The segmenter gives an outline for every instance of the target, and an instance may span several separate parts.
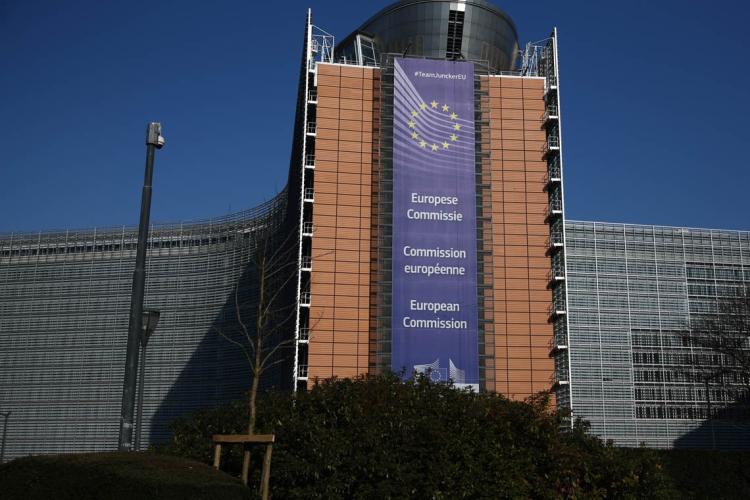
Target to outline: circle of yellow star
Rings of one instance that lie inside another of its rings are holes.
[[[419,135],[416,129],[420,124],[419,120],[420,112],[426,110],[429,105],[423,102],[418,105],[418,110],[415,109],[410,111],[411,119],[406,122],[407,126],[412,130],[410,136],[421,148],[435,153],[441,149],[446,150],[450,149],[450,143],[458,141],[458,136],[455,132],[446,138],[443,142],[429,143]],[[441,111],[452,120],[458,120],[458,114],[454,112],[450,112],[450,106],[447,104],[440,105],[439,101],[433,100],[429,102],[430,108]],[[460,131],[462,126],[460,123],[453,123],[452,127],[454,131]]]

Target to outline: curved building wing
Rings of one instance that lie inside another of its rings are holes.
[[[0,410],[10,412],[4,457],[9,458],[32,454],[113,450],[117,444],[132,277],[136,251],[137,227],[1,235],[0,240]],[[285,213],[286,192],[251,210],[200,222],[152,226],[148,247],[145,307],[162,310],[161,321],[149,343],[146,359],[143,444],[168,439],[170,422],[181,414],[241,397],[249,388],[250,374],[243,352],[223,337],[237,337],[237,304],[252,303],[255,293],[253,232],[270,227],[281,227]],[[282,384],[278,374],[269,374],[268,385]]]

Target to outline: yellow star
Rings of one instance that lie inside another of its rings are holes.
[[[421,109],[419,110],[424,110],[428,107],[427,106],[425,103],[421,103],[423,104],[420,104],[419,108]]]
[[[459,124],[454,124],[453,126],[454,130],[459,131],[461,129],[461,125]]]
[[[415,117],[418,115],[418,111],[414,110],[412,112],[411,110],[411,115]]]
[[[416,131],[411,134],[412,139],[417,139],[419,134]]]
[[[425,147],[427,146],[427,142],[425,141],[419,141],[419,145],[424,148]]]
[[[414,121],[410,121],[408,122],[407,123],[408,127],[411,128],[415,128],[416,123]]]
[[[433,151],[437,151],[438,150],[438,146],[437,145],[433,143],[431,147],[432,152]]]
[[[442,111],[445,112],[447,112],[449,110],[449,106],[447,105],[443,105],[442,107]]]
[[[450,116],[451,119],[454,120],[459,116],[454,112],[452,112]]]
[[[432,108],[437,108],[439,103],[438,102],[433,100],[430,104]]]
[[[450,137],[451,141],[457,141],[457,137],[456,134],[452,134]]]
[[[444,142],[442,143],[443,149],[447,149],[449,148],[449,144],[448,142]]]

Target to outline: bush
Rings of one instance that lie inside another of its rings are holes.
[[[578,424],[573,431],[561,431],[561,420],[549,411],[549,400],[541,396],[526,402],[514,402],[497,395],[464,392],[420,378],[413,383],[403,383],[394,374],[353,380],[331,380],[316,385],[311,391],[295,394],[267,394],[259,405],[259,431],[276,433],[270,488],[276,498],[577,498],[666,498],[674,495],[657,455],[647,450],[629,454],[586,434],[584,425]],[[215,433],[243,433],[246,417],[246,404],[239,402],[229,406],[202,412],[173,423],[174,438],[167,451],[210,463],[212,459],[211,435]],[[236,470],[239,466],[239,448],[223,467]]]
[[[686,499],[718,498],[725,499],[745,499],[750,497],[750,452],[744,451],[719,451],[679,449],[675,450],[662,450],[658,452],[664,464],[665,470],[672,479],[680,487],[681,498]]]
[[[257,497],[241,481],[201,463],[172,456],[165,456],[152,453],[95,453],[69,455],[24,457],[0,466],[0,498],[10,500],[80,500],[97,499],[120,500],[144,499],[175,500],[191,499],[220,500],[230,499],[243,500]]]

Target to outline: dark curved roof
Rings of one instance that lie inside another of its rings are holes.
[[[337,58],[352,61],[356,35],[363,34],[371,37],[379,53],[402,53],[417,56],[452,59],[458,57],[470,60],[488,62],[490,70],[501,71],[514,69],[519,47],[517,29],[511,17],[501,9],[486,0],[400,0],[385,7],[368,19],[338,44],[335,51]]]
[[[518,39],[518,34],[516,26],[511,17],[503,10],[486,0],[467,0],[463,1],[449,0],[400,0],[385,7],[369,18],[355,31],[367,31],[366,27],[373,21],[385,15],[413,4],[428,3],[461,3],[485,9],[505,19],[512,28],[516,39]]]

